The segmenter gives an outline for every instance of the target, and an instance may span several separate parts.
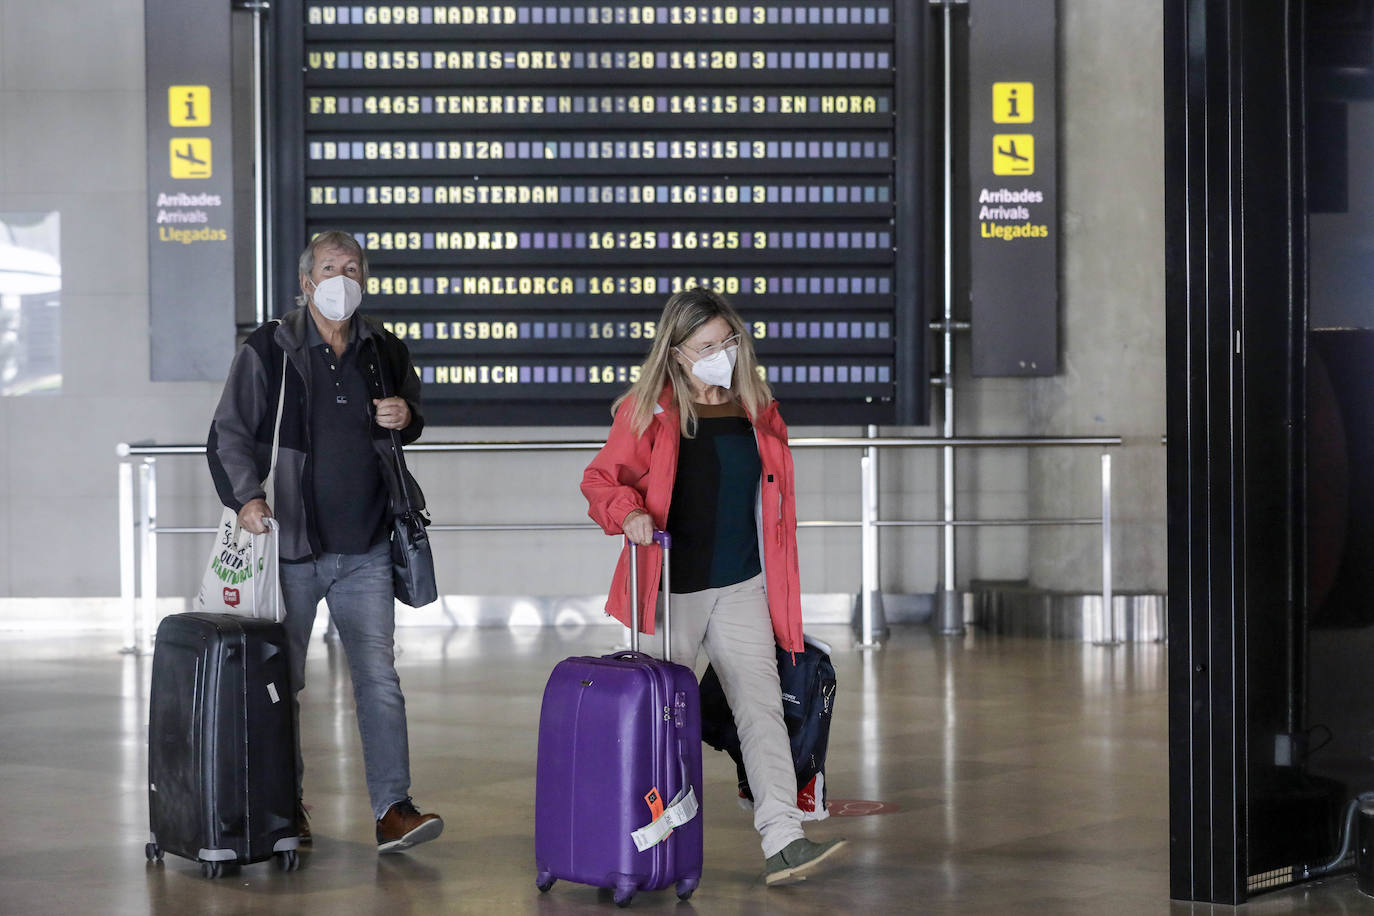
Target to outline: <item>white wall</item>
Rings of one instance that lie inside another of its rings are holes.
[[[0,211],[60,210],[62,231],[62,393],[55,397],[0,398],[0,598],[112,596],[119,590],[115,444],[121,441],[202,442],[219,386],[209,383],[150,383],[148,373],[142,3],[132,0],[0,0]],[[1158,6],[1115,0],[1061,0],[1064,374],[1052,380],[972,380],[959,374],[960,434],[1127,434],[1137,438],[1118,462],[1120,587],[1164,591],[1163,452],[1156,444],[1164,428],[1161,17]],[[577,486],[587,453],[520,455],[418,456],[414,462],[439,522],[576,521],[586,517]],[[616,545],[597,533],[439,535],[441,591],[465,594],[591,594],[604,591]],[[960,511],[968,515],[1090,514],[1097,510],[1096,454],[1034,458],[1014,452],[978,452],[960,457]],[[990,530],[960,532],[960,579],[1030,579],[1049,588],[1097,588],[1095,531]],[[858,457],[856,452],[798,454],[801,519],[858,518]],[[940,512],[936,453],[884,453],[881,469],[888,518],[933,518]],[[811,592],[856,592],[860,581],[856,530],[802,532],[803,587]],[[210,525],[219,512],[201,459],[159,461],[161,524]],[[938,580],[938,535],[931,529],[883,533],[884,589],[893,592],[929,592]],[[159,593],[175,596],[192,592],[205,546],[200,539],[163,537]],[[573,429],[429,429],[427,440],[596,438],[604,427]],[[806,435],[860,435],[859,426],[793,430]],[[934,430],[884,428],[881,432],[930,434]]]

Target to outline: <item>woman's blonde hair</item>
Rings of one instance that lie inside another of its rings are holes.
[[[688,370],[672,355],[675,351],[703,325],[717,317],[723,318],[737,337],[738,353],[730,390],[731,397],[742,405],[751,416],[755,416],[772,402],[771,388],[760,372],[754,349],[752,336],[744,322],[725,297],[701,286],[673,294],[668,300],[657,325],[654,342],[642,366],[638,380],[612,404],[612,415],[628,398],[632,403],[631,425],[635,435],[641,435],[649,427],[660,392],[670,382],[680,419],[682,436],[689,438],[695,436],[697,417]]]

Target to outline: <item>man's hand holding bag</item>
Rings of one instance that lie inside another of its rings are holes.
[[[256,535],[239,526],[237,513],[225,507],[195,602],[196,610],[259,617],[280,621],[283,615],[279,579],[279,542],[277,522],[270,518],[264,519],[267,533]]]

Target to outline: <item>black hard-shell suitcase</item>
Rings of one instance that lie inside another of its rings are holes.
[[[275,856],[281,868],[291,871],[298,866],[295,784],[295,740],[289,681],[288,644],[283,625],[269,620],[221,614],[191,612],[166,616],[158,627],[152,669],[148,739],[150,838],[145,851],[150,862],[168,852],[200,862],[203,876],[217,877],[225,866],[262,861]]]

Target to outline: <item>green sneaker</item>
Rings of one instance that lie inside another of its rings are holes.
[[[847,844],[845,839],[833,839],[820,844],[804,838],[793,841],[778,853],[765,859],[765,881],[768,887],[798,882],[806,879],[808,875]]]

